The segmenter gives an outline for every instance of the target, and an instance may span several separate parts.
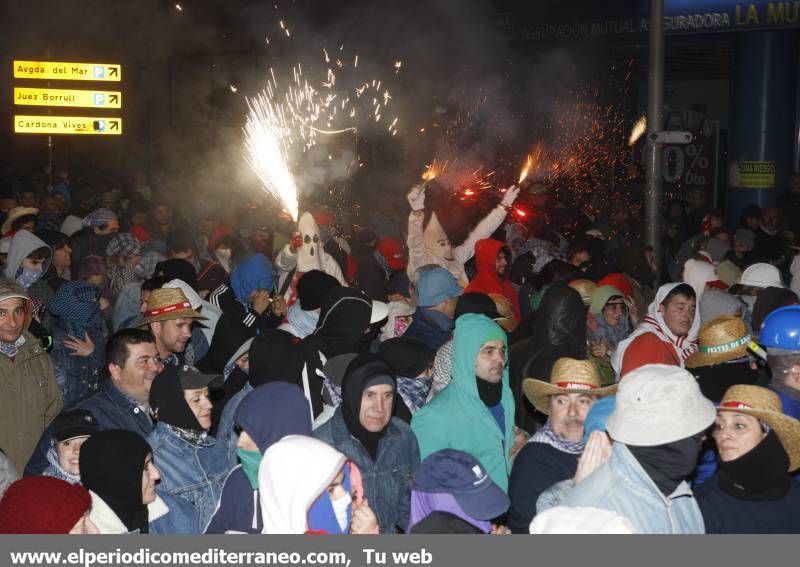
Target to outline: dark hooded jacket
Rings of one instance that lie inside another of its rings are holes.
[[[495,261],[499,253],[504,250],[509,264],[507,273],[510,274],[511,268],[511,256],[510,249],[502,242],[490,239],[484,239],[477,242],[475,246],[475,261],[477,269],[477,274],[466,287],[465,292],[476,292],[488,295],[493,294],[499,294],[504,296],[511,302],[517,321],[521,321],[521,312],[518,297],[509,275],[503,279],[497,274]]]
[[[545,292],[538,311],[532,336],[513,345],[510,350],[510,373],[511,387],[516,402],[516,425],[532,433],[536,428],[533,416],[534,409],[522,392],[522,381],[528,377],[549,381],[552,368],[556,360],[562,357],[583,359],[587,357],[586,337],[587,333],[585,308],[578,292],[566,285],[554,285]]]
[[[300,435],[311,436],[311,423],[308,402],[299,388],[295,385],[284,382],[272,382],[257,387],[247,394],[237,408],[234,419],[235,423],[253,439],[262,455],[272,445],[287,435]],[[253,489],[242,468],[240,464],[231,471],[226,479],[218,505],[204,533],[222,534],[228,532],[260,533],[263,526],[259,494],[257,489]]]
[[[376,256],[378,237],[372,230],[366,229],[359,232],[353,239],[351,256],[355,263],[355,272],[350,282],[353,286],[364,291],[371,300],[387,302],[388,290],[388,277],[386,272],[379,262]]]
[[[318,416],[322,411],[323,407],[322,389],[323,385],[322,371],[324,363],[320,355],[327,359],[341,354],[358,353],[368,347],[365,332],[369,327],[372,307],[371,302],[364,293],[354,289],[340,286],[330,290],[324,298],[317,327],[314,333],[302,340],[305,361],[304,376],[304,389],[311,402],[314,415]]]

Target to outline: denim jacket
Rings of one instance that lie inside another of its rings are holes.
[[[567,494],[561,504],[567,506],[597,507],[615,512],[628,519],[638,534],[705,534],[705,527],[699,507],[689,486],[685,481],[681,482],[672,494],[665,497],[624,444],[614,442],[611,457],[602,465]],[[542,512],[543,497],[539,497],[537,512]]]
[[[104,339],[100,330],[87,331],[94,344],[94,350],[88,357],[76,356],[73,351],[64,346],[64,340],[68,338],[68,333],[58,325],[54,325],[53,335],[54,347],[50,355],[54,368],[56,379],[64,401],[64,407],[69,407],[92,392],[96,391],[105,362]]]
[[[121,429],[135,432],[145,438],[150,434],[154,426],[147,412],[118,389],[112,379],[108,378],[100,384],[97,392],[78,404],[76,407],[88,410],[93,414],[101,430],[112,429]]]
[[[213,514],[222,491],[222,487],[229,470],[227,460],[213,437],[207,436],[201,444],[196,445],[184,440],[163,423],[158,423],[147,439],[153,451],[153,460],[161,475],[160,489],[165,492],[184,499],[191,503],[198,512],[196,533],[201,533]]]
[[[416,438],[408,425],[398,418],[392,418],[385,434],[378,444],[377,462],[373,462],[372,458],[360,442],[350,435],[339,406],[331,419],[313,432],[313,436],[329,444],[344,454],[358,466],[362,476],[365,495],[379,522],[380,533],[395,533],[398,526],[405,531],[409,517],[411,476],[420,462],[419,449]]]

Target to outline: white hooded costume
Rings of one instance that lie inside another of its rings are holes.
[[[286,289],[284,295],[290,308],[297,299],[296,284],[302,274],[312,270],[321,270],[334,277],[339,281],[341,285],[346,285],[341,269],[335,259],[324,251],[319,228],[311,213],[305,212],[301,216],[298,222],[298,229],[303,241],[300,247],[296,252],[292,251],[291,244],[287,244],[276,256],[274,264],[279,273],[279,289]],[[292,280],[287,287],[286,279],[291,276]]]
[[[318,439],[297,435],[289,435],[269,447],[262,458],[259,468],[259,493],[263,524],[263,534],[304,534],[308,529],[308,511],[316,500],[328,487],[342,469],[347,459],[345,455]]]
[[[477,241],[489,238],[503,222],[506,217],[508,207],[512,205],[519,191],[515,186],[508,189],[501,203],[479,222],[461,245],[453,248],[450,240],[439,222],[435,212],[431,216],[427,226],[423,229],[423,215],[419,214],[424,206],[424,188],[414,188],[409,196],[409,201],[413,207],[409,217],[407,243],[409,251],[409,260],[407,270],[409,278],[413,281],[415,270],[429,264],[437,264],[450,271],[462,287],[466,287],[469,281],[463,265],[474,255]]]

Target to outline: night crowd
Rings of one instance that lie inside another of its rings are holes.
[[[3,174],[0,203],[0,533],[182,533],[354,534],[403,533],[800,533],[800,174],[772,207],[747,206],[737,223],[729,223],[701,188],[664,204],[661,255],[642,244],[642,209],[623,195],[569,199],[536,182],[500,191],[456,240],[443,210],[431,206],[436,181],[412,187],[402,210],[374,195],[375,206],[357,208],[311,203],[295,223],[278,212],[221,195],[204,206],[191,196],[134,184],[73,182],[65,171],[49,182],[40,175],[19,179]]]

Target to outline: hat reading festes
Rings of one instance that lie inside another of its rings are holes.
[[[789,458],[789,472],[800,468],[800,421],[784,414],[782,404],[777,394],[769,389],[752,385],[734,385],[727,390],[717,410],[718,412],[727,411],[749,415],[765,423],[774,430]]]
[[[617,388],[617,384],[601,388],[601,382],[598,372],[594,363],[588,360],[580,360],[563,357],[557,360],[554,364],[549,383],[539,379],[527,378],[523,381],[523,390],[526,396],[536,409],[549,416],[549,398],[553,395],[576,393],[603,397],[613,394]]]
[[[161,288],[153,290],[148,298],[144,324],[184,318],[208,319],[197,311],[193,310],[190,303],[181,289],[171,288]]]
[[[747,347],[751,340],[751,336],[743,320],[737,317],[726,316],[711,320],[700,328],[698,339],[698,348],[685,362],[686,368],[693,368],[713,365],[741,358],[747,355]]]
[[[479,520],[491,520],[506,512],[510,504],[509,498],[493,481],[479,461],[466,452],[453,449],[442,449],[427,456],[413,474],[412,490],[428,493],[443,493],[452,495],[463,511],[472,518]]]

